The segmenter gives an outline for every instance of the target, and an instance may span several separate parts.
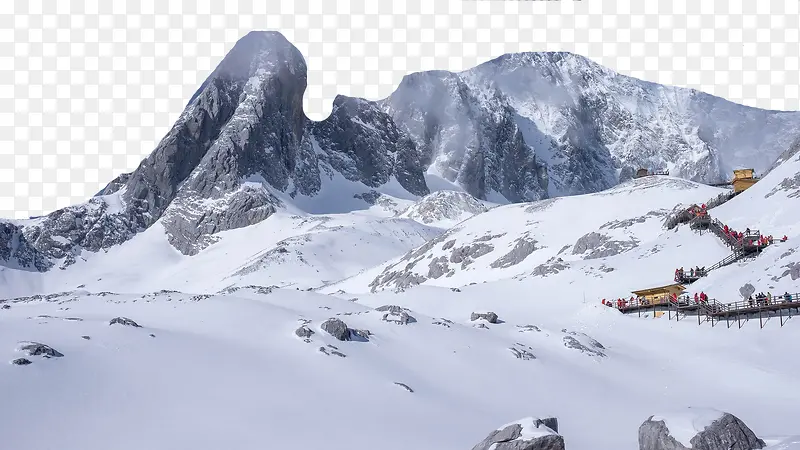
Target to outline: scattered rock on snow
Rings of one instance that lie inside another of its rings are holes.
[[[137,327],[141,327],[139,324],[132,320],[128,318],[124,317],[116,317],[109,322],[109,325],[118,324],[126,326]]]
[[[330,350],[330,351],[325,347],[319,347],[318,351],[328,356],[333,355],[341,357],[346,357],[346,355],[342,353],[337,350]]]
[[[533,325],[517,325],[517,328],[519,328],[519,332],[522,333],[534,331],[539,332],[543,331],[537,326]]]
[[[495,324],[498,322],[498,316],[496,313],[489,311],[491,312],[481,313],[472,312],[470,318],[471,321],[475,321],[481,319],[483,319],[490,323]]]
[[[416,322],[416,319],[408,313],[408,309],[395,305],[384,305],[376,308],[376,311],[384,312],[381,320],[388,322],[392,322],[403,325]]]
[[[90,340],[91,338],[91,337],[87,335],[84,335],[80,337],[85,340]]]
[[[563,340],[565,347],[581,351],[581,352],[597,356],[604,357],[607,355],[599,350],[595,350],[584,345],[579,341],[572,336],[564,336]]]
[[[548,426],[548,424],[558,427],[556,418],[537,419],[529,417],[504,426],[492,432],[481,442],[474,446],[472,450],[565,450],[563,437],[558,434],[556,430]]]
[[[25,358],[18,358],[11,361],[11,364],[15,365],[19,365],[19,366],[32,364],[33,363],[29,360]]]
[[[1,308],[5,310],[12,308],[11,307],[11,305],[7,304],[3,304]]]
[[[533,349],[529,346],[525,346],[519,343],[514,344],[516,345],[508,348],[511,352],[517,359],[528,360],[535,360],[536,356],[532,352]]]
[[[437,325],[442,326],[448,328],[453,324],[453,322],[449,320],[444,318],[439,318],[441,319],[435,319],[432,323],[433,325]]]
[[[394,384],[399,386],[403,388],[409,392],[412,393],[415,391],[407,385],[407,384],[399,382],[394,382]]]
[[[765,448],[765,442],[758,438],[741,420],[729,413],[705,408],[687,408],[687,410],[671,414],[652,416],[642,423],[638,432],[639,446],[640,450],[686,450],[690,449],[711,450],[751,450]]]
[[[18,351],[26,352],[30,356],[42,356],[46,358],[55,357],[63,357],[64,355],[58,351],[48,345],[36,342],[28,341],[22,341],[19,346]]]

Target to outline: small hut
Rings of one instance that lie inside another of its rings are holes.
[[[641,168],[639,169],[638,169],[636,173],[635,178],[640,178],[645,177],[649,175],[649,173],[648,169]]]
[[[739,169],[734,171],[734,177],[732,181],[733,188],[735,193],[739,193],[747,189],[756,183],[759,179],[754,176],[754,169]]]
[[[685,287],[680,284],[673,284],[669,285],[644,289],[631,292],[639,298],[651,304],[660,304],[669,302],[669,297],[674,294],[679,297],[685,291]]]

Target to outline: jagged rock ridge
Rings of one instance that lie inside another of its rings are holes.
[[[95,252],[121,243],[160,220],[171,244],[182,253],[191,256],[214,242],[218,232],[259,223],[284,205],[282,199],[317,195],[335,174],[375,189],[395,180],[408,193],[419,197],[431,192],[425,174],[447,180],[475,197],[500,202],[519,202],[602,190],[630,177],[637,167],[668,167],[676,175],[708,182],[726,178],[729,168],[743,163],[763,171],[798,137],[800,114],[758,110],[690,90],[662,86],[621,76],[584,58],[568,53],[530,53],[506,55],[461,73],[434,71],[408,75],[390,97],[377,102],[337,96],[331,116],[322,122],[309,121],[301,109],[307,70],[302,54],[278,32],[250,32],[238,42],[191,99],[182,115],[154,150],[132,173],[121,175],[88,202],[31,221],[0,223],[0,263],[16,268],[44,271],[59,263],[63,267],[76,261],[84,250]]]

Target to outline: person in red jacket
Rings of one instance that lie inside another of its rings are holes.
[[[702,291],[701,290],[700,297],[701,302],[706,303],[707,303],[708,298],[706,294]]]
[[[695,293],[694,296],[694,300],[697,305],[699,302],[699,297],[698,293]]]
[[[729,227],[726,225],[724,225],[723,230],[725,234],[728,234],[729,232]]]

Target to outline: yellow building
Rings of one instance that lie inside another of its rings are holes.
[[[734,177],[732,181],[734,192],[738,193],[743,191],[747,189],[758,181],[758,179],[754,177],[754,169],[739,169],[734,171]]]
[[[672,284],[664,286],[650,288],[636,291],[632,291],[632,293],[641,299],[646,301],[651,304],[655,304],[668,303],[670,295],[680,296],[685,291],[685,287],[680,284]]]

